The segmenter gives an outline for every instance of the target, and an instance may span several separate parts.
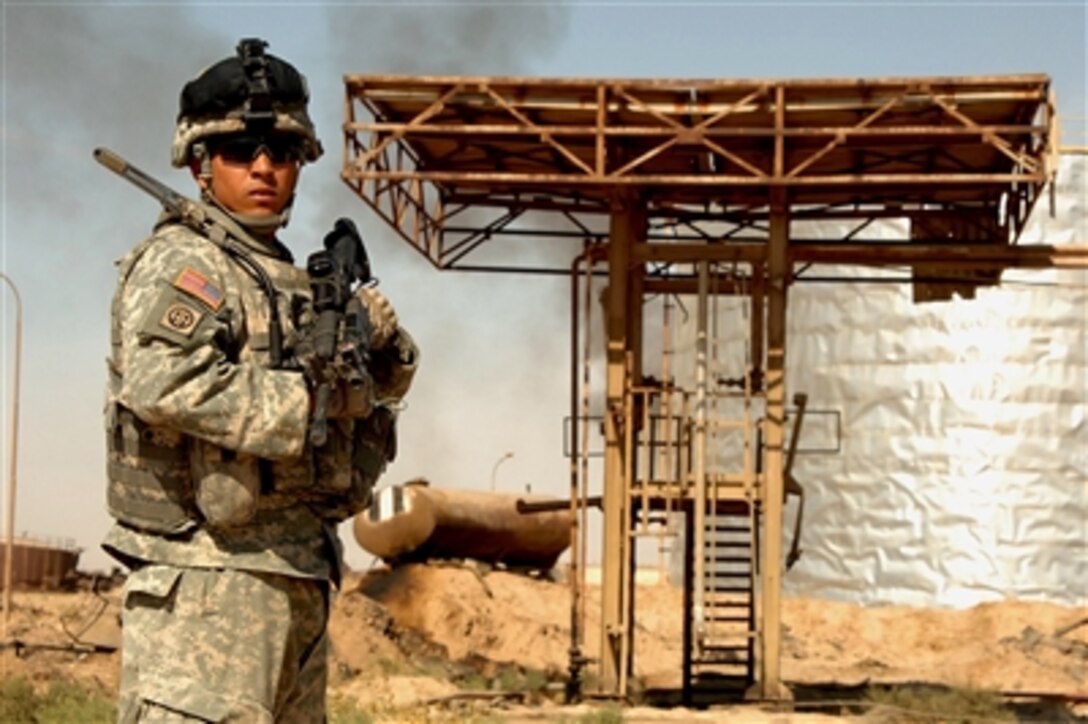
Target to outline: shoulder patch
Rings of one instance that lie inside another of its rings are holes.
[[[186,336],[190,336],[204,314],[194,306],[181,301],[175,301],[167,306],[159,322],[160,326],[166,329]]]
[[[194,297],[205,304],[213,311],[218,311],[224,300],[224,296],[221,290],[214,286],[206,276],[190,267],[186,267],[180,273],[173,283],[174,287]]]

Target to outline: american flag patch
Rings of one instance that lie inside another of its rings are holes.
[[[179,275],[173,284],[176,288],[189,294],[203,302],[214,311],[217,311],[224,301],[223,293],[202,274],[194,269],[186,267]]]

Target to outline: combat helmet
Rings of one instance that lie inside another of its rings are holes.
[[[172,163],[175,167],[185,167],[195,157],[203,156],[202,148],[206,139],[217,135],[241,132],[275,132],[293,134],[299,136],[302,160],[309,162],[317,160],[323,151],[307,111],[309,92],[305,77],[291,65],[277,57],[265,53],[267,42],[253,37],[239,41],[236,56],[225,59],[209,67],[183,87],[180,97],[180,108],[171,151]]]

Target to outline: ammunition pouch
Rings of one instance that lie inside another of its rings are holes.
[[[192,445],[191,466],[196,505],[208,527],[215,529],[232,528],[250,523],[256,515],[261,491],[261,479],[258,459],[250,455],[245,455],[201,441],[194,441]]]
[[[107,414],[107,507],[112,516],[133,527],[155,533],[176,534],[195,528],[200,520],[193,494],[189,461],[189,439],[175,431],[146,424],[125,408],[111,402]]]
[[[353,421],[345,419],[329,419],[328,423],[329,429],[329,438],[326,444],[313,450],[314,464],[312,479],[309,484],[312,492],[324,496],[337,496],[347,494],[351,488],[351,433]]]
[[[389,463],[395,459],[397,446],[396,437],[396,413],[387,406],[377,406],[369,416],[355,423],[352,468],[352,489],[349,502],[352,514],[369,506],[372,499],[372,491],[378,479]]]
[[[385,450],[391,443],[393,413],[384,407],[362,421],[329,421],[339,429],[330,444],[313,453],[312,462],[272,463],[189,437],[171,429],[148,425],[124,407],[113,403],[108,414],[108,511],[113,517],[130,527],[157,534],[178,535],[200,527],[219,530],[240,528],[253,522],[260,513],[309,505],[326,520],[343,520],[369,504],[371,489],[386,465]],[[352,438],[363,441],[353,454]]]
[[[356,422],[354,432],[352,468],[367,478],[371,478],[371,485],[385,468],[396,456],[396,432],[395,427],[396,413],[387,406],[379,405],[365,418]]]
[[[340,521],[348,518],[369,506],[373,498],[373,488],[389,462],[394,459],[396,452],[396,436],[395,431],[396,413],[387,406],[379,405],[365,418],[354,422],[352,433],[353,442],[351,449],[350,466],[344,469],[351,471],[348,489],[332,493],[318,508],[325,520]]]

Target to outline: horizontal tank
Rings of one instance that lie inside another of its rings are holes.
[[[545,496],[522,496],[506,493],[431,488],[420,480],[400,486],[392,486],[379,492],[370,508],[357,515],[354,521],[354,536],[363,549],[387,562],[417,561],[435,559],[474,559],[509,567],[549,570],[569,544],[573,517],[569,509],[553,510],[567,502]],[[543,503],[546,510],[539,512],[519,512],[518,502]]]

